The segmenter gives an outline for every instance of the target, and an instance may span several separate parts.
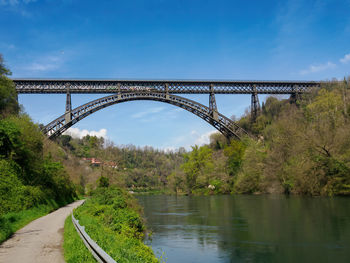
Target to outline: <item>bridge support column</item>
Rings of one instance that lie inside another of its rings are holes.
[[[121,99],[121,90],[120,83],[117,84],[118,95],[118,99]]]
[[[72,120],[71,112],[72,110],[71,100],[71,96],[70,91],[68,86],[67,88],[66,99],[66,103],[65,118],[65,122],[66,124]]]
[[[165,95],[166,93],[165,98],[168,99],[169,99],[169,85],[167,82],[165,85]]]
[[[254,122],[255,122],[260,112],[260,105],[256,88],[255,84],[253,87],[253,91],[251,97],[251,121]]]
[[[300,99],[300,95],[299,88],[297,85],[294,85],[292,89],[293,91],[293,92],[290,97],[290,103],[292,103],[296,104],[296,102]]]
[[[218,121],[218,114],[216,101],[215,96],[213,84],[210,85],[209,103],[209,112],[211,116],[214,120]]]

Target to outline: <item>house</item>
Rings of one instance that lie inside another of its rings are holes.
[[[89,163],[93,166],[100,166],[102,163],[103,162],[96,158],[88,158],[84,157],[83,160],[86,161],[91,162]]]
[[[88,161],[92,166],[101,166],[101,165],[110,167],[116,169],[118,168],[117,163],[111,161],[105,162],[102,161],[98,159],[93,157],[91,158],[90,158],[85,157],[81,159],[84,161]]]

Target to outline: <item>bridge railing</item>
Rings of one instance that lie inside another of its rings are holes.
[[[67,89],[72,93],[96,93],[105,94],[142,91],[163,93],[180,94],[210,94],[212,91],[216,94],[251,94],[253,89],[259,94],[288,94],[309,92],[314,88],[320,86],[320,82],[312,81],[229,81],[207,80],[117,80],[71,80],[29,79],[13,79],[18,93],[66,93]]]
[[[80,220],[75,219],[75,218],[72,212],[72,220],[73,224],[77,231],[79,235],[83,241],[85,245],[89,250],[97,261],[101,263],[117,263],[114,259],[109,256],[102,248],[97,245],[95,241],[91,239],[89,235],[86,233],[85,228],[84,226],[80,226],[79,221]]]

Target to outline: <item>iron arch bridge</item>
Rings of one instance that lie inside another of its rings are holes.
[[[66,109],[65,114],[54,120],[44,127],[43,132],[50,138],[55,138],[82,119],[99,110],[112,105],[128,101],[143,100],[149,100],[158,101],[171,104],[182,108],[196,115],[206,121],[228,138],[234,137],[239,139],[248,134],[233,121],[218,112],[215,98],[215,94],[251,94],[251,109],[252,121],[254,121],[260,111],[260,106],[258,98],[258,94],[290,94],[292,99],[296,100],[300,94],[307,93],[320,86],[320,82],[310,81],[215,81],[207,80],[203,81],[197,80],[91,80],[67,80],[15,79],[14,82],[18,93],[66,93]],[[90,102],[83,105],[72,110],[71,105],[71,93],[85,93],[114,94]],[[174,94],[209,94],[209,107],[203,105],[191,100]]]
[[[97,99],[83,105],[74,109],[69,113],[64,114],[44,127],[43,131],[51,138],[57,137],[77,122],[99,110],[115,104],[131,101],[140,100],[149,100],[158,101],[174,105],[182,108],[196,115],[209,123],[217,129],[228,138],[233,137],[239,138],[247,133],[233,121],[218,112],[213,112],[210,108],[192,100],[174,95],[166,95],[161,93],[139,92],[127,92],[129,93],[116,94]]]

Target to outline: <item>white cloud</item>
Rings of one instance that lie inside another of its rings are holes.
[[[300,74],[304,75],[307,74],[314,73],[326,70],[328,69],[332,69],[336,67],[336,64],[332,63],[333,62],[328,62],[324,64],[312,65],[310,65],[309,68],[301,71],[300,70]]]
[[[64,62],[62,55],[64,54],[60,53],[60,55],[47,55],[40,58],[30,64],[23,67],[24,70],[31,72],[46,72],[56,70],[62,66]]]
[[[99,137],[104,137],[102,138],[107,139],[107,130],[103,128],[98,131],[93,131],[95,130],[89,131],[85,129],[81,130],[78,128],[70,127],[66,132],[65,130],[64,135],[69,135],[73,137],[74,138],[82,138],[87,135]]]
[[[347,54],[342,58],[340,60],[341,63],[345,64],[349,62],[350,62],[350,53],[348,54]]]
[[[3,6],[9,5],[13,6],[18,4],[18,0],[0,0],[0,5],[5,5]]]
[[[151,115],[162,111],[163,109],[164,111],[164,107],[154,107],[156,108],[151,108],[145,111],[139,112],[132,115],[131,116],[131,117],[136,119],[138,118],[142,118],[148,115]]]
[[[163,148],[163,151],[167,153],[174,152],[176,152],[177,148],[173,146],[171,146]]]
[[[193,130],[187,134],[184,134],[170,139],[170,142],[163,146],[163,150],[168,151],[176,151],[174,150],[181,148],[179,147],[183,147],[188,151],[192,150],[191,146],[192,146],[196,145],[201,146],[205,144],[209,144],[210,142],[210,138],[211,134],[218,132],[217,130],[212,130],[208,132],[201,133],[196,130]]]
[[[200,145],[209,144],[210,142],[210,137],[213,133],[217,132],[217,130],[213,130],[208,132],[207,133],[201,134],[195,131],[192,131],[191,134],[196,138],[194,144],[197,145],[202,146]]]
[[[23,1],[19,0],[0,0],[0,5],[2,5],[7,6],[5,5],[14,6],[22,3],[27,4],[28,4],[32,2],[36,2],[38,0],[21,0]]]

